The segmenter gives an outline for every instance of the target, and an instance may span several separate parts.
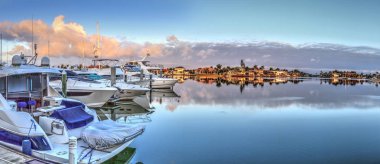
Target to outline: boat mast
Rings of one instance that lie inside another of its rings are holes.
[[[97,22],[97,49],[99,51],[97,51],[100,59],[100,51],[99,53],[100,49],[100,33],[99,26],[99,22]]]
[[[27,63],[30,64],[32,63],[33,65],[37,62],[36,61],[38,55],[36,51],[37,51],[37,44],[34,44],[34,26],[33,28],[34,24],[34,19],[32,15],[32,57],[30,61]]]
[[[47,44],[48,48],[47,57],[49,57],[50,51],[50,38],[48,34],[48,43],[47,41],[48,46]]]
[[[100,34],[99,30],[100,32],[99,27],[99,23],[97,20],[97,45],[96,50],[97,48],[95,58],[100,58],[101,53],[100,52]],[[99,70],[101,67],[99,63],[99,65]]]
[[[84,67],[84,63],[85,49],[85,43],[83,38],[82,41],[82,68],[81,69],[85,68]]]
[[[31,44],[32,52],[32,56],[34,54],[33,51],[34,47],[33,49],[34,45],[34,17],[32,14],[32,46]]]
[[[9,58],[8,60],[9,54],[8,48],[8,44],[7,42],[6,51],[7,51],[6,54],[6,63],[9,63]]]

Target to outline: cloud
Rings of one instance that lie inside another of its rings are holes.
[[[169,42],[175,42],[173,43],[178,42],[179,42],[178,38],[174,35],[171,35],[167,37],[166,41]]]
[[[240,66],[240,59],[247,59],[247,66],[260,65],[271,66],[283,68],[293,68],[313,70],[319,72],[320,69],[342,69],[365,70],[378,70],[378,63],[380,63],[380,50],[375,48],[362,46],[349,46],[327,43],[311,43],[296,45],[286,43],[265,41],[243,42],[194,42],[181,40],[175,35],[170,35],[161,43],[150,43],[152,42],[139,43],[128,41],[126,36],[122,37],[113,37],[100,35],[100,47],[101,57],[123,59],[129,59],[144,56],[148,51],[151,55],[150,61],[170,66],[184,66],[188,68],[193,68],[218,64],[234,66]],[[31,44],[32,38],[38,45],[38,53],[43,56],[48,54],[48,41],[50,42],[49,55],[52,59],[52,64],[79,64],[83,60],[77,60],[81,57],[84,49],[87,58],[92,58],[94,55],[94,50],[98,37],[96,34],[89,34],[81,24],[74,22],[65,22],[65,16],[61,15],[54,18],[53,22],[49,24],[41,20],[35,20],[33,28],[34,37],[32,37],[32,20],[25,20],[18,22],[12,22],[8,21],[0,22],[0,31],[3,35],[4,39],[18,44],[11,49],[11,54],[17,54],[21,52],[30,53]],[[61,60],[66,58],[71,60]]]
[[[263,55],[262,58],[268,58],[272,56],[270,55],[266,54],[268,55]]]
[[[15,46],[7,53],[12,54],[20,54],[21,52],[25,52],[29,50],[24,46],[22,45],[17,45]]]
[[[201,58],[202,59],[206,59],[207,57],[215,55],[215,53],[218,51],[211,49],[207,49],[205,50],[201,50],[195,55]]]

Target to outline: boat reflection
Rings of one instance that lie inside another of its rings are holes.
[[[150,92],[148,93],[149,99],[150,97],[150,102],[159,102],[157,103],[162,104],[164,102],[179,102],[180,100],[180,95],[179,95],[172,89],[154,89]]]
[[[96,109],[97,114],[99,115],[100,119],[104,120],[105,119],[110,119],[114,120],[118,122],[129,123],[144,123],[151,122],[150,116],[149,115],[154,112],[154,107],[152,107],[147,96],[145,95],[143,96],[138,96],[131,100],[123,100],[114,102],[110,102],[105,105],[102,107]]]

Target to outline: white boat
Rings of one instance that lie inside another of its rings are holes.
[[[129,77],[134,77],[136,78],[143,77],[146,79],[150,79],[150,76],[152,76],[152,80],[150,84],[151,88],[155,89],[159,89],[172,88],[176,84],[178,80],[177,79],[160,77],[150,72],[150,70],[161,70],[163,69],[157,66],[152,66],[148,64],[150,62],[147,60],[145,60],[148,55],[149,57],[149,54],[141,60],[137,60],[128,62],[124,67],[126,70],[125,69],[125,74]]]
[[[57,91],[53,88],[49,86],[49,76],[52,74],[59,74],[60,72],[54,69],[44,68],[27,65],[18,65],[16,61],[13,67],[0,67],[0,144],[21,152],[30,150],[30,155],[45,160],[60,163],[68,163],[70,155],[74,161],[80,163],[101,163],[106,161],[119,153],[127,147],[133,140],[137,136],[143,133],[144,128],[139,126],[132,127],[128,125],[117,123],[111,120],[99,121],[95,111],[89,108],[79,101],[60,97]],[[69,150],[69,146],[77,148]],[[30,143],[29,147],[24,143]]]
[[[67,97],[70,98],[78,100],[84,103],[88,106],[95,107],[100,107],[104,105],[118,90],[103,83],[95,81],[82,79],[78,78],[68,78],[67,81]],[[50,86],[51,86],[55,89],[61,92],[62,85],[62,81],[60,80],[55,80],[50,82]]]
[[[136,96],[143,95],[144,95],[151,89],[149,89],[142,85],[134,84],[130,83],[126,83],[123,78],[124,75],[122,70],[120,68],[116,69],[116,75],[118,75],[114,85],[111,85],[111,80],[104,78],[104,76],[108,77],[112,76],[110,74],[111,70],[109,69],[108,68],[109,73],[108,74],[104,72],[103,71],[103,76],[99,75],[98,72],[94,71],[75,71],[78,77],[79,76],[83,76],[91,79],[95,81],[93,82],[104,84],[102,85],[111,86],[118,89],[117,90],[114,95],[115,97],[120,98],[132,98]],[[122,75],[119,75],[121,71]]]

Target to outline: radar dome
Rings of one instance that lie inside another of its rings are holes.
[[[12,65],[15,66],[20,66],[22,64],[22,60],[20,56],[18,55],[16,55],[12,57]]]
[[[50,65],[50,59],[47,57],[43,57],[41,60],[41,66],[49,67]]]

